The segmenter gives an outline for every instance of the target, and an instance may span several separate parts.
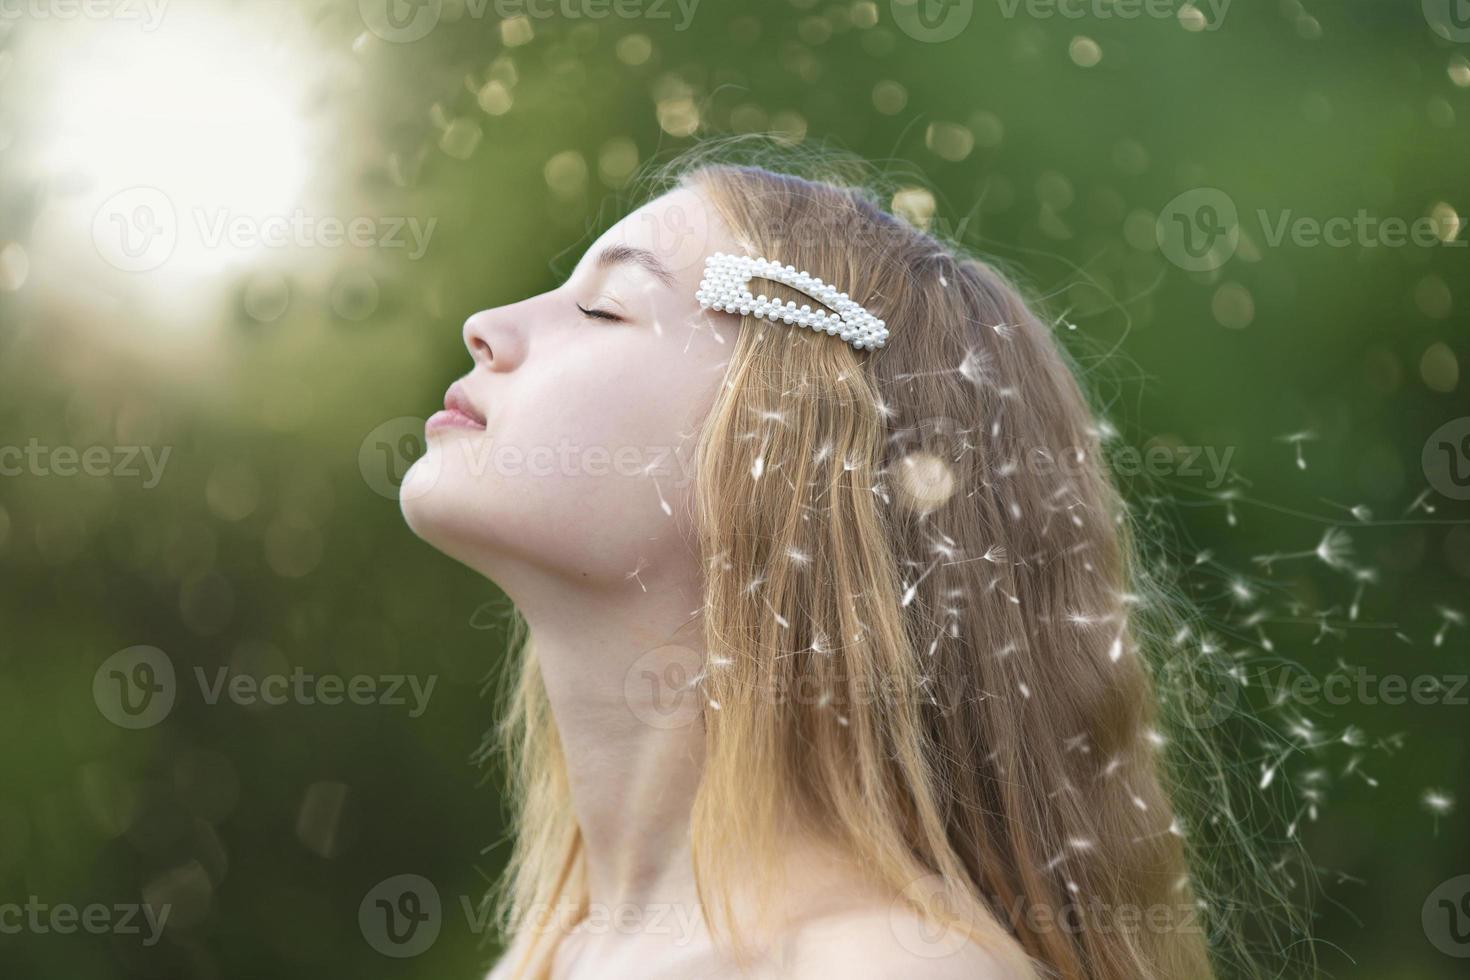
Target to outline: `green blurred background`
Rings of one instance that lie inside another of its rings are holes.
[[[1463,976],[1470,949],[1469,836],[1465,689],[1470,542],[1470,447],[1465,210],[1470,209],[1470,12],[1460,0],[1218,3],[872,2],[326,2],[98,3],[31,0],[0,5],[0,731],[0,906],[154,903],[173,908],[163,937],[22,926],[0,914],[0,975],[8,977],[478,977],[496,947],[467,915],[506,853],[496,774],[470,761],[494,715],[482,689],[506,645],[494,587],[422,545],[402,525],[393,491],[446,384],[468,366],[458,327],[468,313],[553,287],[594,233],[623,213],[634,171],[710,135],[763,132],[868,157],[902,186],[901,209],[1003,262],[1043,298],[1119,433],[1112,445],[1130,498],[1169,529],[1168,546],[1248,688],[1228,693],[1286,728],[1238,760],[1253,772],[1290,747],[1262,834],[1281,835],[1294,815],[1320,890],[1315,926],[1323,971],[1333,976],[1425,980]],[[436,684],[421,714],[407,704],[210,704],[193,675],[226,667],[238,675],[408,676]],[[359,922],[359,908],[381,882],[407,873],[430,881],[444,905],[438,938],[412,958],[385,957]],[[1373,696],[1273,705],[1247,664],[1290,664],[1306,675],[1439,677],[1445,689],[1425,704]],[[165,717],[121,716],[111,685],[140,666],[174,670],[176,694]],[[1353,222],[1338,245],[1273,231],[1297,219]],[[1124,449],[1186,447],[1150,474],[1135,474]],[[1230,476],[1185,463],[1191,446],[1229,461]],[[1420,224],[1421,240],[1394,244],[1392,220]]]

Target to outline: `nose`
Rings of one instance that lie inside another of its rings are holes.
[[[476,313],[467,319],[463,328],[464,342],[477,367],[484,366],[495,372],[513,371],[524,359],[526,350],[525,338],[515,323],[514,307],[502,307]]]

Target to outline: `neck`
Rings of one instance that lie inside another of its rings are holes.
[[[697,613],[701,601],[696,574],[661,579],[646,572],[638,579],[593,586],[533,574],[505,589],[526,621],[566,761],[573,808],[583,840],[589,897],[594,909],[665,904],[678,908],[697,908],[689,838],[691,809],[702,769],[703,735],[697,691],[688,688],[703,661],[704,646]]]

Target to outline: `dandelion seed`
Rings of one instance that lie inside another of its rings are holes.
[[[1404,512],[1404,516],[1408,516],[1418,509],[1423,509],[1426,514],[1432,515],[1436,512],[1435,507],[1427,502],[1432,491],[1426,489],[1412,502]]]
[[[941,532],[939,534],[940,540],[931,542],[931,551],[943,558],[953,558],[958,552],[956,541]]]
[[[1216,498],[1225,504],[1227,524],[1231,527],[1237,526],[1237,517],[1234,507],[1234,500],[1238,497],[1238,492],[1232,488],[1219,493]]]
[[[1316,434],[1310,431],[1302,431],[1284,435],[1277,437],[1277,441],[1290,444],[1294,447],[1296,464],[1299,470],[1305,470],[1307,466],[1302,449],[1302,443],[1317,439]]]
[[[938,565],[938,560],[930,564],[904,592],[901,601],[901,607],[906,608],[915,598],[919,586],[924,580]]]
[[[992,358],[989,351],[977,348],[969,350],[957,368],[958,373],[973,384],[978,385],[985,383],[991,375],[992,363]]]
[[[1332,626],[1329,622],[1329,618],[1336,610],[1336,606],[1331,609],[1320,611],[1314,614],[1314,618],[1318,619],[1319,623],[1318,633],[1313,640],[1313,645],[1319,645],[1322,640],[1335,637],[1342,637],[1346,635],[1346,630]]]
[[[1436,608],[1442,619],[1442,624],[1434,636],[1433,644],[1436,648],[1442,646],[1450,628],[1454,626],[1465,626],[1465,615],[1456,610],[1441,606]]]
[[[1371,523],[1373,517],[1371,509],[1366,505],[1347,505],[1325,498],[1321,498],[1323,502],[1350,514],[1361,523]]]
[[[1371,569],[1364,568],[1355,570],[1353,574],[1358,584],[1353,598],[1349,608],[1349,620],[1355,622],[1358,618],[1361,601],[1367,586],[1377,581],[1377,572]]]
[[[636,580],[644,593],[648,591],[646,586],[643,582],[640,574],[647,566],[645,559],[640,557],[636,568],[625,575],[625,581]]]
[[[1354,775],[1361,779],[1371,787],[1378,787],[1378,781],[1361,770],[1360,766],[1362,759],[1362,755],[1356,755],[1349,760],[1348,764],[1344,767],[1343,776]]]
[[[660,508],[666,516],[672,516],[672,507],[666,499],[657,480],[654,478],[653,482],[657,495]]]
[[[1257,788],[1263,791],[1272,784],[1281,766],[1296,748],[1288,744],[1275,759],[1268,764],[1263,764],[1263,773]]]
[[[1275,562],[1307,557],[1315,557],[1334,570],[1345,570],[1348,566],[1348,561],[1353,552],[1352,538],[1341,528],[1334,527],[1327,530],[1316,548],[1309,551],[1270,554],[1254,557],[1254,561],[1269,571]]]
[[[1316,557],[1331,568],[1345,568],[1348,559],[1352,554],[1352,540],[1346,532],[1338,528],[1331,528],[1324,535],[1314,553]]]
[[[1431,788],[1426,790],[1421,797],[1421,804],[1424,808],[1434,819],[1434,824],[1436,836],[1438,831],[1438,821],[1440,817],[1447,816],[1453,811],[1455,802],[1453,796],[1443,790]]]

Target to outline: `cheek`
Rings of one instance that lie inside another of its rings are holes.
[[[505,444],[525,446],[528,462],[535,453],[539,466],[527,468],[526,477],[536,487],[528,503],[546,510],[548,517],[599,535],[606,543],[620,535],[640,541],[665,530],[676,494],[686,491],[690,473],[679,462],[689,456],[693,441],[683,413],[670,401],[669,392],[650,379],[625,376],[600,376],[562,391],[551,410],[519,417],[517,426],[502,437]]]

